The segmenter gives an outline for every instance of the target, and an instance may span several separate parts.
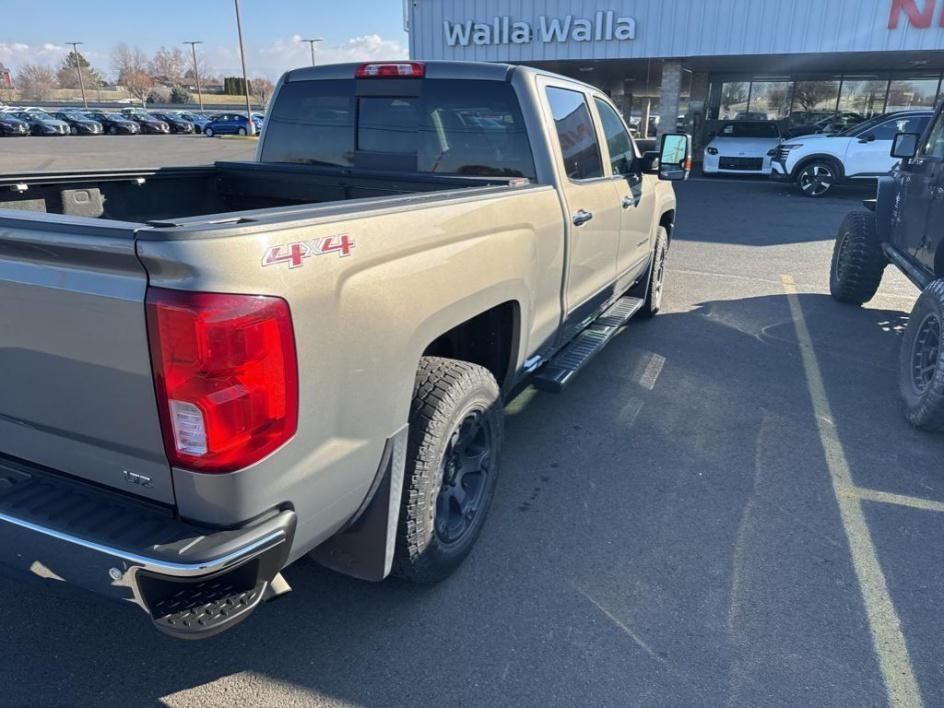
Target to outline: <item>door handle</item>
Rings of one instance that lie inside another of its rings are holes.
[[[580,226],[589,221],[594,217],[592,213],[582,209],[579,209],[573,216],[573,224],[576,226]]]
[[[635,200],[632,196],[623,196],[621,203],[622,208],[626,209],[632,206],[636,203]]]

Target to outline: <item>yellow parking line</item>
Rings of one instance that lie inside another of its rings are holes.
[[[927,511],[944,512],[944,502],[898,494],[856,486],[848,490],[844,490],[844,493],[865,501],[869,501],[908,507]]]
[[[923,706],[922,700],[899,619],[888,589],[859,499],[843,491],[854,487],[846,457],[835,427],[820,368],[797,294],[796,283],[790,275],[783,275],[782,279],[795,329],[819,435],[831,481],[864,603],[873,643],[883,677],[890,706]]]

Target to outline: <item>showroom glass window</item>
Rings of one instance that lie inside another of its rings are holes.
[[[772,80],[768,81],[755,81],[751,83],[749,112],[757,115],[757,119],[778,120],[788,118],[790,111],[793,88],[793,82],[785,80]]]
[[[888,99],[886,111],[890,112],[918,108],[933,108],[936,104],[940,81],[937,75],[926,76],[907,79],[893,78],[888,91]]]
[[[852,114],[852,116],[858,116],[860,120],[866,119],[884,112],[885,101],[888,88],[888,79],[874,76],[866,77],[845,76],[842,82],[839,99],[838,108],[839,112]]]
[[[624,126],[623,122],[611,106],[600,98],[595,98],[595,103],[599,114],[609,153],[612,171],[614,175],[628,175],[632,173],[633,162],[636,155],[632,141]]]
[[[546,92],[567,174],[571,179],[580,180],[603,177],[603,169],[601,155],[596,133],[586,101],[583,93],[571,90],[552,87],[548,87]]]
[[[836,108],[840,85],[840,80],[803,80],[795,82],[794,89],[793,111],[818,112],[834,112]]]
[[[287,82],[281,89],[268,120],[280,128],[267,131],[261,159],[267,162],[287,162],[398,171],[477,176],[536,177],[529,140],[514,89],[505,82],[472,80],[459,82],[433,79],[423,81],[421,92],[405,81],[403,92],[421,95],[356,96],[357,81],[350,79]]]
[[[734,119],[740,114],[746,113],[748,109],[748,101],[750,94],[750,81],[734,81],[732,82],[722,82],[720,92],[720,112],[718,117],[722,119]]]

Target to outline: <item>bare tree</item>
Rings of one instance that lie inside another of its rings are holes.
[[[150,69],[152,76],[173,85],[177,85],[181,83],[187,70],[189,62],[181,49],[177,48],[170,50],[162,46],[154,55],[150,63]]]
[[[150,74],[147,56],[139,49],[122,43],[115,46],[112,52],[112,64],[118,76],[118,83],[126,88],[131,95],[145,104],[149,93],[154,84],[154,80]]]
[[[747,102],[749,94],[749,84],[746,82],[727,82],[723,84],[721,99],[721,103],[725,113],[729,112],[732,107]]]
[[[24,64],[20,69],[16,77],[16,84],[24,98],[34,100],[45,100],[49,97],[53,89],[57,87],[57,78],[56,71],[47,66],[35,64]]]
[[[258,103],[265,107],[274,89],[274,83],[266,77],[258,76],[250,80],[250,92],[253,99]]]
[[[794,101],[800,105],[805,112],[813,112],[819,110],[825,110],[831,112],[835,109],[835,100],[838,95],[838,86],[836,82],[828,81],[799,81],[795,83],[794,96]],[[821,104],[832,98],[831,105],[822,108]]]

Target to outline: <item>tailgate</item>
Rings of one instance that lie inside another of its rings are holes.
[[[71,475],[167,503],[174,501],[170,469],[164,452],[150,365],[144,306],[147,276],[135,255],[134,224],[85,220],[48,214],[19,214],[0,217],[0,453],[27,460]]]

